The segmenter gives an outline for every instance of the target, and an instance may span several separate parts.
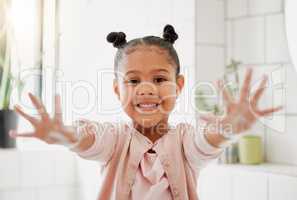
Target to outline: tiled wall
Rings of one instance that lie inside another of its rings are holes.
[[[46,150],[20,150],[14,149],[8,150],[0,149],[0,200],[18,200],[22,199],[27,200],[50,200],[54,199],[65,200],[93,200],[97,198],[101,183],[102,182],[100,168],[97,162],[85,160],[81,158],[74,153],[63,147],[59,148],[52,146]]]
[[[197,0],[195,6],[196,10],[195,23],[196,29],[195,56],[196,54],[195,61],[196,65],[195,70],[195,79],[197,88],[202,88],[210,84],[213,84],[215,80],[223,76],[224,71],[225,53],[225,29],[224,22],[225,10],[224,8],[226,3],[222,0]],[[199,112],[197,109],[197,116],[196,121],[199,126]]]
[[[280,116],[261,122],[269,126],[260,126],[263,127],[257,131],[265,131],[266,145],[266,157],[267,161],[293,164],[297,164],[297,144],[297,134],[295,134],[297,117],[297,109],[296,102],[297,90],[295,89],[297,85],[297,76],[290,61],[286,38],[284,12],[284,0],[226,0],[225,10],[226,42],[226,59],[227,63],[231,57],[242,62],[241,68],[252,67],[257,75],[254,79],[255,83],[260,77],[259,75],[265,73],[269,75],[269,84],[272,88],[268,89],[264,99],[260,105],[264,107],[282,104],[286,106],[284,112],[279,112]],[[283,82],[285,90],[282,90],[277,83]]]
[[[254,166],[223,165],[211,165],[201,171],[200,178],[198,182],[198,193],[201,200],[218,200],[216,199],[225,200],[295,200],[297,193],[296,189],[297,185],[296,171],[296,167],[293,166],[283,167],[283,165],[267,164],[260,167]],[[213,188],[217,191],[215,193]]]
[[[196,69],[196,81],[213,81],[222,76],[224,71],[225,53],[225,30],[224,23],[225,9],[224,11],[225,2],[222,0],[197,0],[196,3]]]
[[[296,154],[297,134],[293,134],[296,129],[297,111],[296,101],[297,99],[297,74],[294,70],[290,60],[287,44],[285,28],[284,9],[284,0],[198,0],[196,4],[196,77],[197,81],[214,81],[222,77],[224,70],[224,66],[230,63],[231,58],[241,61],[239,72],[242,81],[246,67],[251,67],[255,70],[252,82],[252,90],[256,89],[258,83],[264,73],[269,75],[268,89],[259,105],[262,109],[270,106],[285,105],[285,109],[272,118],[262,119],[250,130],[250,133],[261,135],[265,138],[266,157],[267,161],[293,164],[297,164],[297,152]],[[283,148],[285,146],[290,148]]]
[[[4,150],[0,150],[0,200],[18,200],[22,199],[27,200],[50,200],[54,199],[69,200],[76,199],[79,195],[79,186],[77,176],[77,168],[75,155],[67,150],[62,151],[62,150],[57,151],[53,150],[49,151],[34,151]]]

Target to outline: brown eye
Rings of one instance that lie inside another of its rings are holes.
[[[127,81],[128,83],[129,84],[133,84],[131,85],[138,84],[140,81],[136,79],[135,79],[131,79]]]
[[[168,80],[162,77],[158,77],[154,79],[154,82],[159,83],[161,83],[166,81]]]

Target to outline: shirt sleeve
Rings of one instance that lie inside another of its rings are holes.
[[[195,129],[193,125],[185,123],[181,124],[180,125],[180,131],[182,131],[183,138],[182,141],[183,150],[186,158],[188,162],[192,169],[196,170],[200,170],[206,166],[207,164],[216,159],[220,156],[224,149],[225,148],[219,148],[212,145],[208,142],[202,129]]]
[[[117,143],[119,130],[118,129],[118,125],[115,123],[108,122],[102,123],[91,121],[83,120],[79,121],[81,129],[79,127],[77,131],[79,135],[85,135],[83,134],[91,135],[95,138],[93,144],[87,149],[83,151],[75,150],[71,150],[81,157],[88,160],[94,160],[105,165],[111,158],[115,149]]]

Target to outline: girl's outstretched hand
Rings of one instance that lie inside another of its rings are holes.
[[[30,99],[41,117],[41,119],[34,118],[23,111],[19,105],[14,106],[15,111],[18,113],[32,124],[34,128],[34,132],[19,133],[15,130],[10,130],[10,136],[14,138],[19,137],[30,137],[37,138],[49,144],[61,144],[66,146],[75,144],[78,140],[75,133],[75,128],[71,127],[67,127],[63,125],[60,98],[59,94],[55,96],[55,113],[53,118],[50,117],[41,101],[36,97],[33,94],[29,93]]]
[[[226,88],[223,86],[222,81],[218,81],[219,88],[223,94],[224,103],[226,104],[226,116],[216,116],[212,114],[210,115],[202,115],[200,118],[205,121],[209,124],[216,124],[216,127],[220,126],[220,130],[226,131],[227,128],[227,134],[236,134],[247,130],[256,122],[257,118],[269,115],[273,113],[282,109],[282,106],[277,107],[273,108],[261,109],[258,108],[258,103],[260,98],[264,91],[267,80],[267,76],[261,81],[260,85],[255,92],[253,96],[249,97],[251,79],[252,77],[252,69],[248,68],[243,85],[240,91],[240,96],[238,101],[236,101]]]

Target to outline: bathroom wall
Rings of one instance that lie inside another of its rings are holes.
[[[197,0],[196,6],[196,81],[209,81],[213,82],[222,77],[225,65],[229,64],[232,58],[242,63],[239,67],[240,80],[242,82],[245,70],[248,67],[253,68],[254,72],[252,83],[252,92],[256,89],[263,74],[267,74],[269,78],[266,91],[261,100],[259,106],[262,108],[273,106],[284,105],[284,110],[279,112],[271,117],[263,118],[256,123],[248,133],[255,134],[262,136],[264,142],[265,154],[265,159],[270,162],[274,162],[292,164],[297,164],[296,144],[297,136],[294,132],[296,124],[295,122],[297,114],[296,97],[297,76],[291,63],[286,40],[284,12],[284,0],[278,0]]]
[[[111,44],[106,41],[107,34],[112,31],[124,31],[128,40],[146,35],[151,35],[162,36],[162,32],[165,25],[169,23],[173,24],[180,37],[176,42],[175,45],[180,57],[182,73],[186,74],[186,80],[184,93],[179,100],[172,120],[178,118],[189,117],[186,113],[193,113],[193,110],[188,107],[191,102],[187,94],[191,92],[191,88],[194,82],[195,43],[194,8],[194,1],[190,0],[185,2],[181,2],[177,0],[166,0],[161,2],[155,0],[143,3],[135,0],[131,0],[123,2],[115,1],[106,2],[102,6],[102,2],[78,0],[73,2],[65,1],[61,1],[61,34],[60,43],[61,47],[60,60],[60,68],[63,72],[64,85],[68,82],[73,82],[73,84],[68,86],[68,90],[74,90],[70,98],[65,98],[65,105],[72,105],[64,109],[73,110],[64,118],[69,123],[77,117],[93,117],[98,119],[113,120],[117,120],[119,115],[124,119],[125,115],[120,107],[119,102],[113,92],[112,83],[114,77],[113,70],[113,60],[116,50]],[[79,98],[88,95],[90,98]]]
[[[224,72],[225,54],[225,28],[224,23],[225,9],[225,2],[222,0],[196,0],[196,17],[195,21],[196,25],[196,69],[196,81],[206,81],[212,83],[219,78],[221,78]]]
[[[253,81],[255,88],[263,72],[269,76],[268,87],[265,97],[259,105],[264,108],[270,106],[285,105],[285,109],[274,116],[260,121],[257,131],[265,133],[266,160],[270,162],[274,162],[292,164],[297,164],[297,155],[296,151],[297,137],[296,131],[297,110],[296,102],[297,94],[296,85],[297,87],[297,75],[293,68],[287,46],[285,27],[284,8],[284,0],[226,0],[225,11],[226,46],[225,50],[227,63],[232,58],[242,62],[241,69],[248,67],[253,67],[256,76]],[[241,70],[241,78],[243,75],[243,70]]]
[[[216,80],[222,77],[224,72],[225,54],[225,28],[224,24],[225,6],[225,1],[221,0],[197,0],[195,7],[196,11],[195,24],[195,56],[196,54],[195,63],[196,63],[195,70],[195,75],[196,89],[203,90],[205,94],[210,95],[205,97],[208,102],[218,103],[217,100],[217,94],[212,92],[214,88]],[[196,112],[196,121],[200,120],[199,119],[199,115],[203,112],[197,109]],[[199,125],[199,122],[196,124]]]
[[[216,165],[210,166],[202,171],[198,183],[199,197],[206,200],[217,199],[256,199],[285,199],[290,200],[296,198],[296,181],[295,177],[297,158],[296,109],[297,87],[297,76],[292,66],[288,52],[284,26],[283,0],[198,0],[196,4],[196,56],[196,74],[197,80],[206,80],[213,81],[221,77],[224,71],[224,66],[230,63],[231,58],[242,62],[239,68],[241,81],[247,67],[252,67],[254,71],[252,83],[252,91],[255,89],[264,73],[269,76],[268,87],[259,106],[264,108],[269,106],[285,104],[285,110],[255,124],[247,133],[262,136],[264,143],[266,161],[281,164],[266,164],[258,166],[224,165]]]

